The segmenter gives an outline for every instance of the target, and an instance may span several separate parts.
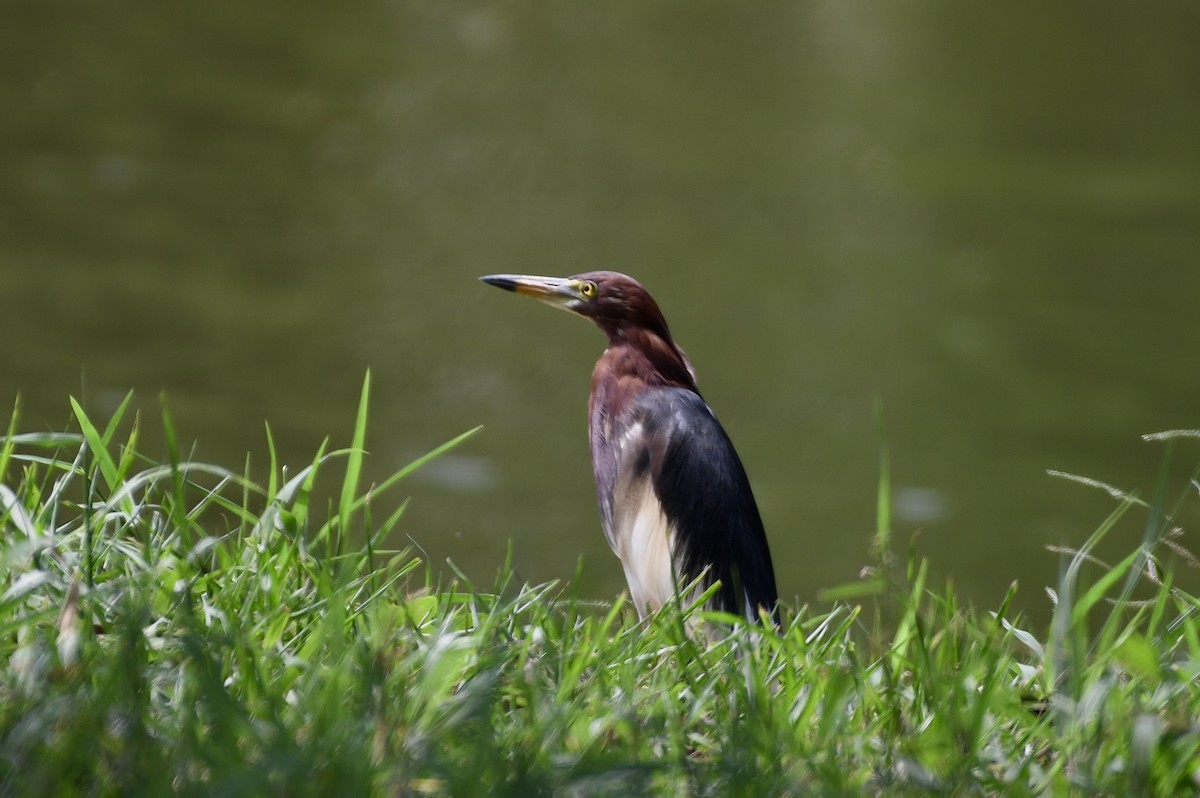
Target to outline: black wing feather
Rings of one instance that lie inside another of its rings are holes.
[[[631,420],[642,423],[650,452],[650,478],[667,517],[676,530],[674,562],[681,587],[704,575],[705,587],[719,579],[722,583],[714,603],[720,609],[755,619],[760,607],[774,614],[777,596],[773,567],[763,525],[745,470],[726,432],[702,398],[694,392],[676,387],[647,390],[631,407]]]

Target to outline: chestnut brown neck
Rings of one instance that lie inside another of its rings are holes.
[[[621,336],[610,336],[610,344],[595,366],[592,379],[592,409],[595,409],[595,397],[603,396],[610,416],[619,417],[622,411],[648,388],[675,387],[699,393],[685,356],[671,340],[640,328],[628,330]]]

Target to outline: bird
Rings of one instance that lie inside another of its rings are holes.
[[[593,369],[588,407],[590,451],[602,526],[609,545],[622,564],[632,601],[641,620],[678,598],[685,608],[717,582],[721,583],[705,608],[778,624],[776,580],[766,534],[747,474],[730,438],[699,391],[692,363],[673,339],[664,315],[650,293],[634,278],[615,271],[594,271],[563,278],[510,274],[486,275],[480,281],[588,318],[607,336],[608,344]]]

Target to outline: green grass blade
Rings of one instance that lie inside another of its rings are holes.
[[[887,563],[891,545],[891,520],[890,455],[887,431],[882,400],[877,398],[875,405],[875,414],[879,444],[879,471],[877,491],[876,527],[874,544],[881,562]]]
[[[121,401],[108,422],[102,435],[102,439],[106,448],[110,445],[115,435],[117,428],[122,420],[131,402],[134,394],[132,390],[129,390]]]
[[[370,492],[369,496],[373,497],[384,492],[395,484],[437,457],[458,446],[482,430],[484,426],[480,425],[468,430],[413,461],[382,482]]]
[[[173,501],[170,508],[172,521],[178,529],[182,529],[186,524],[185,516],[186,512],[185,504],[184,477],[180,469],[180,456],[175,427],[169,409],[166,394],[162,393],[160,397],[160,403],[163,429],[167,447]]]
[[[340,527],[342,535],[348,534],[361,475],[365,450],[365,440],[368,416],[371,374],[369,369],[365,375],[361,392],[360,400],[339,503],[339,511]]]
[[[107,449],[105,439],[92,423],[81,406],[74,398],[69,398],[77,421],[103,478],[110,491],[115,490],[119,482],[119,471],[116,463]]]
[[[20,394],[15,400],[6,435],[0,445],[0,482],[5,481],[9,462],[16,445],[16,428],[20,411]]]

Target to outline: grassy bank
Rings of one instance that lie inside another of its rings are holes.
[[[580,602],[565,584],[517,585],[504,567],[487,588],[437,582],[425,562],[384,546],[403,509],[394,489],[408,470],[377,486],[360,485],[367,412],[366,387],[350,447],[321,453],[295,474],[272,462],[264,485],[245,473],[181,459],[165,414],[169,456],[159,463],[138,455],[139,422],[121,409],[110,419],[92,419],[76,404],[77,429],[63,434],[7,434],[0,449],[0,791],[5,795],[500,795],[1195,794],[1200,791],[1200,634],[1195,597],[1177,588],[1158,555],[1180,544],[1172,518],[1199,492],[1194,482],[1178,497],[1158,496],[1148,504],[1115,491],[1113,515],[1081,550],[1065,556],[1049,629],[1026,629],[1012,598],[990,612],[961,607],[950,587],[933,583],[926,562],[889,556],[887,478],[881,480],[878,566],[873,575],[815,607],[788,608],[782,636],[740,624],[712,643],[688,639],[685,607],[640,625],[628,605]],[[1098,564],[1090,553],[1127,512],[1146,516],[1146,535],[1119,564]],[[309,503],[335,466],[340,481],[329,507]]]

